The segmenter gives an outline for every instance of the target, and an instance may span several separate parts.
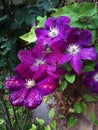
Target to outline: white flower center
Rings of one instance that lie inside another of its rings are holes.
[[[25,87],[27,88],[31,88],[35,86],[35,81],[32,79],[26,79],[26,82]]]
[[[59,32],[57,28],[50,28],[48,35],[48,36],[53,38],[59,34]]]
[[[96,73],[93,77],[94,81],[97,82],[98,82],[98,73]]]
[[[69,45],[68,49],[66,50],[72,55],[76,55],[78,52],[79,54],[80,48],[78,45],[74,44],[73,45]]]
[[[45,60],[40,59],[36,59],[35,64],[34,62],[33,66],[38,67],[40,65],[45,63]]]

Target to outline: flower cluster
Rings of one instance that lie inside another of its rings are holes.
[[[66,70],[61,68],[61,65],[66,63],[68,62],[69,63],[76,74],[79,75],[82,73],[83,64],[83,60],[92,60],[90,61],[96,60],[96,58],[97,54],[95,49],[92,45],[91,47],[92,33],[88,30],[81,30],[77,28],[70,27],[70,18],[65,16],[61,16],[57,18],[51,17],[46,20],[43,28],[37,28],[35,31],[37,39],[37,42],[34,47],[30,50],[21,50],[18,55],[18,57],[21,63],[15,68],[15,75],[11,77],[6,81],[5,86],[7,89],[11,90],[10,99],[12,105],[15,106],[25,106],[25,107],[33,109],[40,105],[42,101],[44,96],[50,94],[59,86],[59,82],[61,78],[66,72]],[[98,82],[98,73],[92,73],[94,74],[93,79],[93,81]],[[91,86],[95,85],[96,87],[95,88],[98,93],[98,88],[96,84],[96,83],[91,82]]]

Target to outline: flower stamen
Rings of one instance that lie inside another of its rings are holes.
[[[50,28],[48,35],[48,36],[53,38],[57,36],[59,32],[57,28]]]
[[[31,88],[35,86],[35,81],[32,79],[26,79],[26,82],[25,87],[27,88]]]
[[[97,82],[98,82],[98,73],[96,73],[93,77],[94,81]]]
[[[78,45],[74,44],[73,45],[69,45],[68,49],[66,50],[72,55],[76,55],[78,52],[79,54],[80,48]]]

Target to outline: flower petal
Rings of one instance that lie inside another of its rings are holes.
[[[44,28],[37,28],[35,31],[37,38],[43,37],[47,37],[48,35],[48,30],[47,30]]]
[[[96,50],[92,47],[88,48],[85,48],[81,49],[80,54],[82,59],[92,60],[96,60],[97,55]]]
[[[36,57],[37,58],[43,58],[46,53],[46,49],[44,43],[45,41],[43,39],[39,39],[37,43],[37,45],[36,43],[32,50],[32,52]]]
[[[30,109],[33,109],[37,107],[41,104],[43,97],[39,90],[35,88],[33,88],[26,99],[24,101],[24,106]]]
[[[80,56],[76,55],[74,56],[73,56],[70,62],[71,65],[74,70],[77,74],[81,74],[82,66],[82,62],[80,58]]]
[[[10,90],[14,90],[12,91],[18,90],[24,87],[25,81],[19,77],[15,76],[13,76],[9,78],[5,83],[5,87]]]
[[[46,78],[37,84],[38,89],[42,92],[43,95],[47,95],[52,93],[56,88],[58,83],[58,82],[57,78],[56,80],[51,79],[53,78],[48,77]]]
[[[85,30],[81,31],[79,35],[79,39],[78,44],[83,47],[84,46],[89,46],[91,42],[92,38],[92,33],[88,30]]]
[[[43,64],[39,66],[36,72],[33,77],[33,79],[37,82],[38,82],[44,78],[46,77],[47,73],[47,66],[44,64]]]
[[[54,28],[56,25],[56,19],[53,17],[48,18],[45,22],[45,28],[50,29],[50,28]]]
[[[27,79],[31,78],[29,79],[33,78],[34,72],[28,67],[30,66],[27,66],[21,63],[22,64],[20,64],[14,69],[15,73],[21,77],[22,78]]]
[[[70,18],[66,16],[61,16],[56,19],[57,28],[59,26],[63,26],[63,27],[67,25],[69,25],[70,21]]]
[[[72,54],[71,56],[68,52],[68,54],[62,54],[62,55],[59,60],[58,63],[58,65],[60,65],[70,61],[72,57]]]
[[[49,53],[45,56],[46,63],[47,62],[49,64],[54,64],[52,65],[56,64],[61,56],[61,53],[59,52],[51,52]]]
[[[22,63],[27,64],[25,65],[30,65],[34,63],[35,59],[35,57],[33,55],[31,50],[23,50],[19,51],[18,57]]]
[[[25,99],[29,93],[29,89],[27,89],[23,88],[23,89],[16,91],[12,92],[10,96],[10,101],[13,106],[22,106],[24,102]]]

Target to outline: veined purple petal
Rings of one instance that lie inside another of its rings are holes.
[[[18,57],[22,63],[27,64],[25,65],[30,65],[34,63],[35,59],[34,55],[33,55],[31,50],[23,50],[19,51]]]
[[[91,42],[92,38],[92,34],[91,31],[87,30],[82,30],[84,31],[81,31],[79,35],[79,39],[78,43],[81,47],[85,46],[89,46]]]
[[[21,63],[21,64],[18,65],[14,70],[16,74],[20,76],[20,77],[25,79],[29,79],[33,78],[34,74],[34,72],[28,67],[30,66],[27,66]]]
[[[5,87],[10,90],[14,90],[12,91],[18,90],[24,87],[25,81],[19,77],[15,76],[13,76],[9,78],[5,83]]]
[[[62,54],[62,55],[59,60],[58,63],[60,65],[70,61],[72,57],[72,54],[71,56],[68,52],[68,54]]]
[[[68,26],[64,26],[64,27],[60,25],[59,27],[60,33],[59,32],[60,37],[64,39],[65,41],[66,39],[69,35],[71,31],[71,28]]]
[[[56,19],[53,17],[48,18],[45,22],[45,28],[50,29],[50,28],[54,28],[56,25]]]
[[[54,51],[58,51],[63,52],[66,50],[66,42],[63,40],[59,38],[60,39],[55,39],[51,42],[50,49]]]
[[[41,36],[46,37],[48,36],[48,30],[47,30],[44,28],[37,28],[35,31],[37,38],[40,38]]]
[[[59,52],[51,52],[49,53],[45,56],[46,63],[47,62],[49,64],[56,64],[60,58],[62,54]]]
[[[71,65],[74,70],[77,74],[81,74],[82,66],[82,62],[79,55],[74,55],[76,56],[73,56],[70,62]]]
[[[29,89],[26,89],[24,88],[22,89],[11,93],[10,97],[10,101],[13,106],[22,106],[24,102],[24,101],[27,96],[29,92]]]
[[[28,96],[24,101],[24,106],[30,109],[33,109],[37,107],[41,104],[43,97],[39,90],[35,88],[32,88],[32,89]]]
[[[80,54],[82,59],[92,60],[96,60],[97,55],[96,50],[92,47],[88,48],[85,48],[81,49]]]
[[[65,26],[70,24],[70,18],[66,16],[61,16],[57,18],[56,21],[57,27],[61,25],[62,26],[64,27]]]
[[[35,46],[33,47],[32,52],[35,56],[35,57],[39,58],[43,58],[46,53],[46,49],[44,43],[46,42],[44,40],[40,38]]]
[[[33,77],[33,79],[37,82],[38,82],[44,78],[46,77],[47,73],[47,66],[44,64],[43,64],[39,66],[36,72]]]
[[[43,95],[47,95],[50,94],[56,89],[57,85],[57,81],[56,81],[49,77],[46,78],[38,83],[37,85],[38,89],[42,92]]]

